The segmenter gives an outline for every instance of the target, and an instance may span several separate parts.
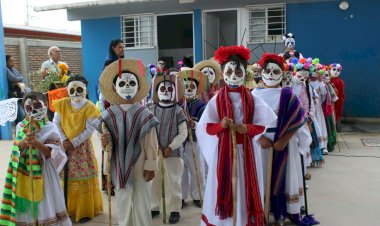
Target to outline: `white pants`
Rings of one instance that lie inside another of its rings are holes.
[[[126,187],[122,189],[116,191],[115,194],[119,226],[138,226],[142,225],[151,226],[152,224],[152,220],[150,212],[150,185],[143,176],[143,171],[144,155],[142,152],[140,156],[135,164],[133,170],[133,175],[134,179],[132,187]],[[156,172],[156,177],[158,173],[160,172]]]
[[[187,195],[189,191],[189,184],[190,186],[190,193],[193,200],[200,200],[198,188],[198,179],[196,173],[193,156],[191,144],[189,141],[185,141],[184,162],[184,171],[182,177],[182,199],[187,199]],[[204,159],[200,152],[200,150],[197,142],[194,142],[194,146],[197,166],[198,170],[199,180],[201,193],[203,198],[205,187],[204,162]]]
[[[163,159],[165,175],[164,177],[165,183],[165,191],[166,209],[168,215],[171,212],[180,212],[182,201],[181,176],[182,177],[184,166],[183,160],[178,157],[168,157],[170,158]],[[161,211],[162,201],[162,185],[161,172],[157,172],[155,177],[152,181],[152,189],[151,187],[152,196],[151,211]],[[161,167],[161,164],[158,165]]]

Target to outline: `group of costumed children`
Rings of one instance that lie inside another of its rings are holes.
[[[316,220],[301,218],[301,210],[304,205],[304,179],[311,179],[305,167],[320,165],[324,162],[322,155],[334,150],[336,142],[336,122],[341,119],[344,95],[344,82],[338,77],[342,68],[339,64],[321,65],[318,59],[304,58],[294,48],[295,40],[291,33],[284,37],[286,51],[280,55],[265,52],[257,63],[249,66],[250,50],[243,46],[219,47],[213,59],[202,61],[190,68],[183,68],[179,71],[166,69],[163,60],[159,61],[155,77],[151,75],[152,68],[144,66],[140,60],[119,59],[105,68],[99,80],[99,86],[103,97],[111,105],[101,113],[87,98],[87,80],[82,76],[71,76],[67,83],[68,97],[54,102],[55,115],[52,123],[46,119],[46,101],[40,93],[32,92],[25,96],[22,102],[28,117],[18,124],[6,177],[0,215],[0,225],[71,225],[70,217],[76,221],[86,221],[103,212],[103,203],[98,178],[98,169],[91,138],[95,130],[101,133],[101,142],[104,152],[110,146],[110,176],[116,198],[116,211],[119,225],[152,225],[152,217],[160,215],[171,224],[179,223],[181,210],[189,192],[195,205],[202,208],[200,225],[240,225],[263,226],[269,221],[265,209],[273,213],[275,223],[282,224],[286,218],[298,225],[317,224]]]

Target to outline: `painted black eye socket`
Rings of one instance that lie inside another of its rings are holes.
[[[137,85],[135,81],[131,81],[130,80],[129,85],[133,87]]]
[[[80,94],[84,92],[84,89],[82,87],[78,87],[76,90],[78,94]]]
[[[119,83],[119,87],[124,87],[126,84],[126,82],[124,81],[122,81]]]
[[[73,88],[72,87],[69,91],[70,95],[73,95],[75,93],[75,89]]]

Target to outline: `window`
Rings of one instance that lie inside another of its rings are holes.
[[[122,39],[126,48],[138,48],[155,47],[155,35],[156,34],[155,27],[155,17],[152,15],[145,15],[141,16],[121,16],[122,35]]]
[[[285,32],[286,19],[285,14],[285,4],[277,4],[273,5],[267,5],[249,6],[249,43],[269,43],[280,42],[282,41],[281,37]]]

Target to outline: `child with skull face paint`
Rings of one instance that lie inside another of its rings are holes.
[[[330,64],[329,69],[330,67],[331,82],[336,89],[337,91],[338,100],[335,103],[335,110],[334,108],[335,113],[335,117],[337,125],[337,131],[340,132],[341,128],[341,121],[343,113],[343,109],[344,101],[345,97],[344,92],[345,87],[343,79],[340,76],[342,70],[342,66],[338,63],[332,63],[334,64]]]
[[[220,88],[222,86],[223,86],[221,79],[222,73],[220,65],[214,60],[205,60],[198,62],[195,66],[194,64],[193,70],[201,71],[201,72],[207,76],[208,80],[208,85],[206,88],[207,92],[203,92],[200,97],[201,100],[207,103],[217,92]]]
[[[91,140],[94,129],[91,125],[92,121],[99,117],[100,113],[96,106],[90,101],[86,99],[87,91],[87,81],[82,75],[71,76],[67,82],[68,97],[52,102],[56,112],[53,121],[56,125],[64,148],[68,156],[67,169],[66,174],[64,179],[67,180],[67,206],[69,215],[73,217],[76,221],[87,221],[103,211],[103,202],[101,193],[99,187],[97,162]]]
[[[180,217],[180,211],[182,203],[182,199],[181,178],[184,170],[183,155],[183,143],[187,137],[187,119],[182,109],[176,103],[184,96],[184,84],[182,79],[172,75],[163,75],[155,77],[153,86],[154,92],[153,96],[154,104],[151,110],[155,116],[160,122],[160,124],[156,126],[159,146],[159,150],[164,158],[163,163],[165,170],[165,177],[164,179],[167,184],[165,187],[166,201],[166,207],[170,213],[169,219],[169,223],[174,224],[178,222]],[[152,216],[159,214],[161,203],[162,194],[161,175],[157,175],[152,182]]]
[[[299,100],[290,88],[281,88],[284,64],[284,59],[276,54],[264,53],[259,63],[262,68],[261,72],[263,80],[266,86],[265,89],[256,89],[251,92],[254,96],[260,98],[271,107],[278,117],[272,124],[260,140],[262,151],[262,155],[264,178],[264,184],[266,184],[269,153],[269,149],[272,145],[274,152],[272,170],[271,184],[276,186],[271,186],[271,204],[270,208],[274,215],[276,222],[287,217],[298,224],[300,223],[300,208],[303,203],[303,181],[300,154],[305,155],[308,150],[311,142],[311,138],[306,123],[306,119],[303,109]]]
[[[140,60],[124,59],[110,65],[103,72],[99,80],[100,89],[104,96],[113,105],[105,111],[92,124],[98,131],[103,133],[101,137],[103,149],[106,145],[111,144],[111,153],[110,166],[112,183],[115,187],[115,191],[118,220],[120,226],[139,225],[152,225],[152,219],[149,213],[151,203],[149,182],[155,177],[155,171],[158,171],[157,160],[157,154],[158,146],[156,128],[158,121],[150,111],[138,102],[142,100],[147,96],[150,86],[150,76],[148,68],[143,65]],[[109,131],[110,132],[102,132],[102,122]]]
[[[310,155],[306,155],[306,162],[305,166],[316,165],[320,165],[324,163],[324,161],[321,150],[319,144],[319,137],[321,137],[320,133],[321,134],[318,122],[315,117],[315,107],[314,98],[317,97],[312,87],[309,82],[309,78],[310,74],[314,72],[314,67],[311,63],[307,62],[305,58],[299,60],[295,58],[292,62],[294,65],[294,70],[296,71],[296,75],[293,78],[292,85],[291,87],[300,100],[306,116],[308,119],[308,123],[312,139],[312,143],[310,146]],[[306,179],[310,179],[311,175],[307,172]]]
[[[265,131],[277,117],[267,104],[260,99],[253,96],[243,84],[246,73],[247,62],[250,57],[250,50],[243,46],[230,46],[219,48],[215,53],[215,59],[222,65],[223,75],[226,86],[222,87],[216,95],[209,101],[196,129],[196,134],[202,152],[209,168],[202,212],[202,220],[201,225],[233,225],[233,206],[236,206],[236,225],[260,226],[264,225],[263,198],[263,175],[260,151],[258,147],[258,140]],[[233,148],[237,152],[237,191],[233,189],[232,181],[233,175]],[[236,147],[233,147],[231,131],[236,131]],[[233,191],[237,193],[235,205],[233,203]]]
[[[283,56],[285,61],[288,63],[294,58],[300,59],[303,58],[302,54],[294,49],[295,45],[295,37],[292,33],[288,33],[282,36],[282,41],[283,39],[285,49],[284,52],[279,54],[279,56]]]
[[[64,195],[62,190],[58,173],[61,171],[67,160],[67,158],[61,145],[59,135],[56,126],[47,119],[46,115],[47,111],[46,100],[42,93],[32,92],[25,95],[22,104],[27,114],[26,118],[16,126],[16,139],[14,142],[6,176],[1,207],[0,222],[1,225],[32,225],[32,209],[31,205],[34,205],[35,216],[33,219],[38,219],[38,224],[45,225],[53,225],[68,226],[72,225],[71,221],[67,212],[64,199]],[[29,147],[32,146],[33,170],[34,201],[32,195],[32,189],[30,185]],[[32,119],[32,131],[29,131],[31,117]]]
[[[188,117],[188,126],[191,130],[194,143],[194,149],[197,167],[192,156],[192,148],[189,136],[184,144],[184,171],[182,177],[182,181],[181,185],[182,189],[182,201],[184,205],[190,187],[190,192],[193,202],[196,206],[201,207],[201,194],[203,198],[205,186],[205,182],[204,159],[200,152],[198,143],[195,134],[195,128],[207,104],[197,98],[204,90],[204,89],[208,84],[208,79],[206,75],[199,71],[193,70],[187,70],[179,72],[178,76],[184,80],[185,88],[185,94],[186,101],[179,103],[180,107],[182,105]],[[198,188],[198,177],[199,175],[200,195]],[[198,175],[196,175],[196,166],[198,170]]]

